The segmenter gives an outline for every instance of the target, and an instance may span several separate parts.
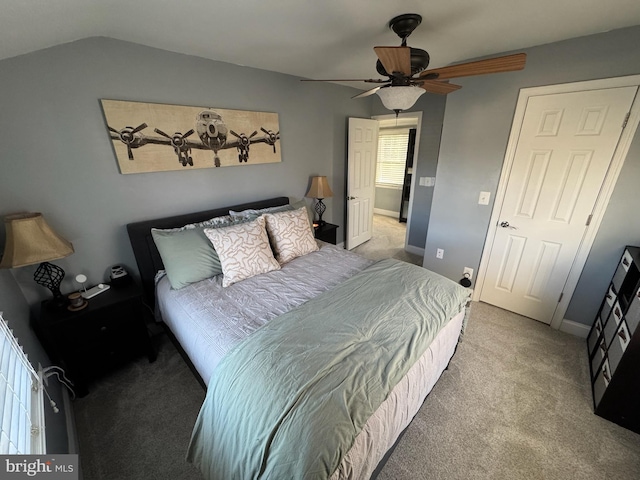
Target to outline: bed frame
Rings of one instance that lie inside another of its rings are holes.
[[[172,228],[178,228],[190,223],[200,222],[215,217],[229,214],[230,210],[239,211],[247,209],[257,209],[290,204],[288,197],[275,197],[273,198],[188,214],[174,216],[132,223],[127,225],[127,229],[138,267],[146,301],[151,306],[155,306],[155,276],[158,270],[165,269],[162,260],[151,235],[151,228],[167,229]],[[166,333],[205,390],[206,386],[184,350],[168,327],[164,328]],[[394,444],[386,453],[371,476],[371,480],[376,479],[406,431],[406,428],[399,436]]]
[[[155,303],[155,276],[158,271],[164,269],[163,263],[151,234],[151,228],[165,229],[178,228],[188,224],[204,221],[219,216],[228,215],[230,210],[239,211],[247,209],[259,209],[269,207],[286,205],[290,203],[288,197],[274,197],[274,198],[193,213],[161,218],[127,224],[127,230],[139,270],[140,278],[146,303],[154,309]]]

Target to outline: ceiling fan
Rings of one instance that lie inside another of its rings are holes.
[[[423,49],[408,47],[406,44],[408,36],[421,24],[422,18],[419,14],[404,14],[394,17],[389,23],[389,27],[402,39],[401,46],[386,46],[373,47],[378,59],[376,65],[377,72],[389,79],[356,79],[314,80],[306,79],[302,81],[360,81],[379,85],[352,98],[360,98],[376,93],[380,96],[385,107],[398,113],[411,107],[420,95],[427,92],[445,95],[461,88],[461,86],[449,83],[449,79],[462,77],[522,70],[526,61],[526,53],[521,53],[426,70],[430,60],[429,54]]]

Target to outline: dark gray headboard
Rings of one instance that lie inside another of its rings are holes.
[[[152,308],[155,304],[155,289],[154,278],[157,271],[163,269],[164,265],[151,235],[151,228],[167,229],[172,228],[178,228],[190,223],[200,222],[211,218],[228,214],[230,210],[240,211],[251,208],[256,209],[289,204],[288,196],[274,198],[198,212],[132,223],[127,225],[127,230],[134,253],[139,271],[144,292],[145,299]]]

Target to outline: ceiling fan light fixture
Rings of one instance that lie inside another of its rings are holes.
[[[406,110],[412,107],[420,96],[425,93],[425,90],[416,86],[391,86],[389,87],[381,88],[375,93],[380,97],[383,104],[386,108],[397,112]]]

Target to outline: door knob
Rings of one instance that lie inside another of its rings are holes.
[[[347,200],[352,200],[357,199],[357,197],[349,196],[348,195]]]
[[[511,226],[508,221],[504,221],[500,223],[499,226],[503,228],[517,229],[517,227]]]

